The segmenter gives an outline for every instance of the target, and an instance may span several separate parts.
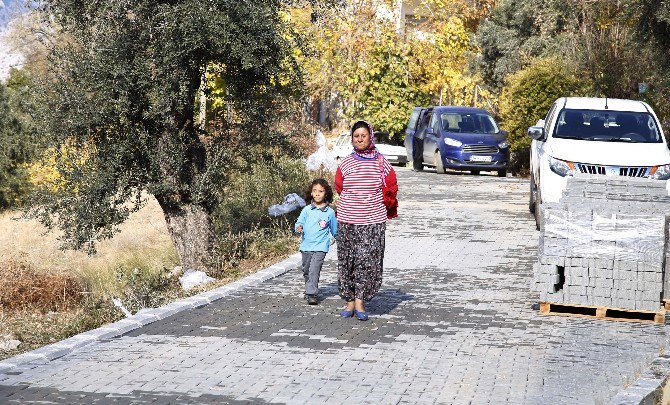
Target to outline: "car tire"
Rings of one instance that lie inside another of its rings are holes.
[[[541,230],[543,214],[541,203],[541,194],[539,188],[538,188],[536,192],[536,195],[534,203],[534,215],[536,227],[536,230],[539,231]]]
[[[436,172],[439,174],[445,174],[446,172],[444,165],[441,158],[440,153],[439,151],[436,151],[434,155],[435,165]]]
[[[497,176],[500,177],[506,177],[507,175],[507,171],[505,170],[498,170],[497,172]]]
[[[529,191],[529,212],[534,215],[536,209],[535,202],[536,186],[532,174],[530,177],[529,186],[530,184]]]
[[[478,170],[472,170],[470,171],[472,175],[479,175],[480,173],[480,171]]]

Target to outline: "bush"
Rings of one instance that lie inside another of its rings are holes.
[[[531,139],[526,135],[528,127],[533,126],[539,119],[543,119],[554,101],[560,97],[586,95],[588,91],[588,84],[569,71],[565,63],[557,58],[537,59],[526,68],[510,76],[507,81],[500,98],[500,113],[502,124],[509,132],[507,139],[511,153],[510,170],[514,173],[525,174],[529,167],[529,151]]]
[[[301,195],[311,179],[303,161],[285,156],[275,156],[272,161],[254,163],[249,173],[236,173],[224,193],[221,203],[213,214],[213,218],[217,235],[239,234],[259,227],[267,227],[281,222],[282,218],[274,219],[268,216],[268,209],[270,205],[282,203],[285,196],[293,191]]]
[[[287,194],[294,192],[302,196],[313,175],[308,172],[303,161],[277,153],[268,161],[253,164],[249,173],[237,173],[223,194],[222,201],[213,214],[215,228],[219,242],[217,250],[218,262],[215,267],[219,273],[214,276],[221,276],[227,272],[233,271],[246,259],[274,258],[296,249],[295,238],[292,233],[293,224],[299,214],[299,210],[274,219],[267,214],[269,205],[282,203]]]
[[[176,276],[171,277],[167,269],[155,270],[137,267],[132,268],[119,266],[116,270],[115,274],[118,285],[118,297],[126,308],[130,311],[134,313],[144,308],[154,308],[168,303],[181,296],[181,286]]]
[[[84,300],[85,290],[83,283],[73,276],[57,272],[48,272],[36,271],[24,257],[10,258],[4,265],[2,270],[3,276],[0,280],[0,310],[37,310],[43,312],[68,310],[76,307]]]

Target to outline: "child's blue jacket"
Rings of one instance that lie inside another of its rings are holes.
[[[300,251],[306,251],[328,252],[330,245],[330,236],[336,237],[337,233],[337,222],[334,210],[328,205],[320,209],[314,206],[314,204],[309,204],[303,208],[297,220],[294,229],[302,224],[303,230]]]

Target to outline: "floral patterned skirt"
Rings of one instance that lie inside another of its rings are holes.
[[[347,301],[358,299],[365,301],[371,300],[381,287],[382,282],[383,262],[385,246],[385,223],[362,225],[349,224],[338,222],[337,243],[338,265],[338,283],[340,296]]]

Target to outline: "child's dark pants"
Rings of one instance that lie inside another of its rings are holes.
[[[317,295],[318,291],[318,285],[320,273],[326,252],[321,252],[313,251],[311,252],[302,252],[302,264],[303,274],[305,281],[305,294],[310,295]]]

